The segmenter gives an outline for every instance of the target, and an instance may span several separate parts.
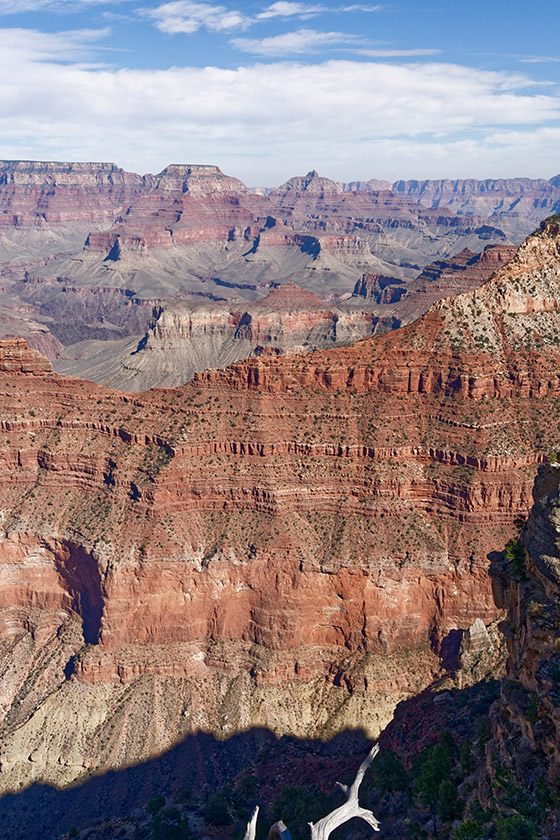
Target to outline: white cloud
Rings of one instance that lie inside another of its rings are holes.
[[[293,0],[278,0],[252,18],[243,12],[200,0],[173,0],[153,8],[143,8],[138,10],[142,16],[153,21],[158,29],[167,34],[191,34],[202,28],[206,28],[212,31],[227,31],[238,28],[245,29],[257,23],[277,18],[297,18],[304,20],[326,13],[330,14],[360,11],[365,12],[378,11],[382,6],[372,6],[360,5],[331,7],[320,4],[310,4]]]
[[[377,5],[372,6],[364,5],[357,5],[333,7],[322,5],[313,5],[300,2],[294,2],[291,0],[280,0],[267,7],[263,11],[257,15],[257,19],[264,20],[279,17],[298,17],[302,19],[307,19],[317,15],[326,13],[330,14],[337,13],[366,12],[366,13],[379,11],[383,6]]]
[[[231,44],[242,51],[265,57],[279,57],[288,55],[309,53],[319,49],[348,45],[356,45],[362,41],[360,37],[339,32],[324,32],[308,29],[301,29],[296,31],[260,39],[240,38],[232,39]]]
[[[6,15],[37,11],[44,11],[63,12],[74,11],[88,6],[101,5],[107,5],[124,2],[130,2],[130,0],[1,0],[0,5],[0,15]]]
[[[560,58],[558,57],[534,56],[532,57],[522,58],[518,60],[522,63],[550,63],[548,62],[556,63],[560,62]]]
[[[86,66],[81,62],[84,49],[91,48],[101,33],[88,31],[50,35],[26,30],[0,29],[0,77],[0,158],[110,160],[135,171],[157,171],[170,162],[211,162],[251,183],[274,184],[315,167],[335,179],[419,177],[489,177],[553,175],[560,171],[560,98],[532,86],[525,75],[483,71],[457,65],[423,62],[328,61],[310,65],[283,61],[229,69],[184,67],[164,70],[118,69]]]
[[[421,48],[405,50],[393,49],[389,48],[385,49],[371,49],[357,49],[352,51],[356,53],[365,56],[381,58],[384,57],[402,57],[425,56],[440,54],[442,50],[429,48]]]
[[[0,38],[2,45],[2,49],[0,53],[0,67],[24,67],[28,64],[52,61],[58,62],[62,61],[79,62],[93,54],[92,50],[103,37],[109,34],[110,30],[106,28],[94,30],[85,29],[55,33],[46,33],[35,30],[16,28],[0,29]]]
[[[372,6],[370,5],[352,4],[354,5],[340,7],[338,11],[345,12],[354,12],[356,11],[368,13],[376,12],[382,10],[384,7],[381,5],[376,5]]]
[[[225,32],[240,28],[247,28],[252,20],[239,11],[229,9],[224,6],[190,0],[174,0],[174,2],[168,2],[154,9],[141,9],[140,13],[147,18],[153,20],[158,29],[167,34],[192,34],[203,27],[212,31]]]
[[[280,0],[269,6],[256,16],[259,20],[264,20],[279,17],[285,17],[296,16],[305,19],[325,12],[326,7],[319,5],[311,5],[299,2],[290,2],[290,0]]]

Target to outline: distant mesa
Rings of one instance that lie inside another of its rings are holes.
[[[291,281],[286,283],[274,286],[266,296],[257,301],[257,306],[282,309],[289,308],[325,308],[325,301],[309,290],[302,288],[295,283]]]

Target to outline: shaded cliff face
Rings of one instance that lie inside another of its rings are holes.
[[[468,629],[478,617],[487,625],[498,616],[487,577],[487,553],[508,541],[514,518],[529,511],[533,469],[558,442],[553,417],[558,403],[557,299],[560,267],[558,225],[552,222],[522,247],[516,257],[480,290],[439,304],[410,327],[345,348],[280,359],[260,358],[201,375],[185,388],[125,395],[53,374],[21,345],[3,346],[2,421],[0,584],[3,622],[4,714],[0,782],[5,790],[35,777],[66,784],[89,771],[144,759],[191,731],[207,730],[224,735],[263,724],[276,732],[323,736],[351,725],[375,734],[389,719],[396,702],[427,685],[441,670],[440,655],[454,631]],[[72,738],[61,720],[73,720]]]
[[[536,778],[543,770],[551,782],[560,787],[560,652],[559,645],[560,611],[560,470],[555,462],[540,468],[533,491],[534,505],[518,546],[524,546],[516,556],[495,563],[493,573],[496,602],[507,611],[507,621],[504,625],[509,652],[507,681],[502,687],[502,698],[494,713],[495,738],[488,753],[488,764],[493,772],[500,761],[505,761],[519,779],[532,762],[532,776]]]

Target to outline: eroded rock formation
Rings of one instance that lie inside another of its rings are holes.
[[[160,379],[163,370],[175,369],[182,357],[171,349],[166,361],[152,354],[143,357],[140,373],[134,374],[139,358],[131,358],[152,323],[151,306],[172,310],[168,320],[177,322],[177,305],[184,312],[189,299],[228,300],[234,311],[264,296],[279,283],[294,282],[326,301],[324,319],[330,319],[330,303],[350,308],[350,320],[374,321],[379,332],[417,318],[437,297],[473,287],[466,274],[443,279],[411,298],[393,286],[373,297],[359,298],[366,314],[356,317],[356,299],[346,302],[362,275],[394,276],[413,291],[416,274],[435,259],[447,258],[466,247],[477,253],[489,242],[506,242],[503,231],[483,215],[458,214],[447,207],[425,207],[416,200],[385,188],[389,185],[371,181],[361,190],[348,190],[313,171],[261,195],[211,165],[169,165],[160,174],[139,176],[107,163],[73,163],[5,161],[0,166],[0,336],[24,336],[30,345],[48,354],[58,371],[86,376],[105,384],[136,389],[155,384],[184,384],[193,368],[188,362],[184,374]],[[200,355],[215,365],[238,358],[237,354],[209,342]],[[320,343],[310,339],[305,347],[331,346],[334,336],[329,332]],[[368,333],[348,331],[348,340]]]
[[[478,617],[488,626],[498,615],[487,576],[487,554],[511,537],[513,519],[529,511],[533,469],[559,441],[550,417],[557,411],[560,259],[559,225],[553,220],[480,290],[440,303],[409,327],[348,347],[283,358],[263,357],[199,375],[185,388],[127,395],[57,375],[20,344],[3,345],[0,487],[3,535],[0,547],[3,671],[2,790],[39,778],[65,784],[91,771],[147,758],[192,731],[207,730],[224,735],[262,725],[278,732],[322,736],[349,726],[362,726],[374,735],[388,720],[397,701],[424,687],[441,669],[440,652],[449,633],[470,628]]]

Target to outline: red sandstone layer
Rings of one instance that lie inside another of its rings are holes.
[[[56,375],[20,344],[3,345],[0,491],[4,538],[0,543],[0,607],[4,650],[17,650],[19,668],[6,679],[5,726],[8,761],[14,781],[26,778],[22,750],[34,755],[58,697],[66,710],[97,697],[100,720],[114,713],[123,750],[86,732],[77,758],[63,745],[48,778],[74,778],[85,768],[141,757],[170,741],[167,727],[148,744],[137,745],[126,721],[141,719],[141,680],[165,680],[165,700],[158,700],[180,732],[202,726],[219,727],[224,708],[232,709],[241,727],[264,722],[278,731],[300,731],[300,720],[280,698],[304,698],[308,727],[366,725],[377,706],[377,723],[386,722],[395,700],[427,683],[438,669],[434,650],[451,630],[468,628],[478,616],[487,624],[497,616],[487,574],[489,552],[501,548],[511,535],[513,519],[528,512],[535,465],[559,445],[554,417],[558,414],[560,238],[554,222],[533,238],[481,290],[435,305],[430,313],[410,327],[348,347],[298,358],[255,360],[201,375],[185,388],[128,395]],[[207,679],[212,696],[192,692]],[[82,622],[80,640],[70,616]],[[310,711],[308,692],[320,698]],[[50,762],[48,750],[37,766]]]

